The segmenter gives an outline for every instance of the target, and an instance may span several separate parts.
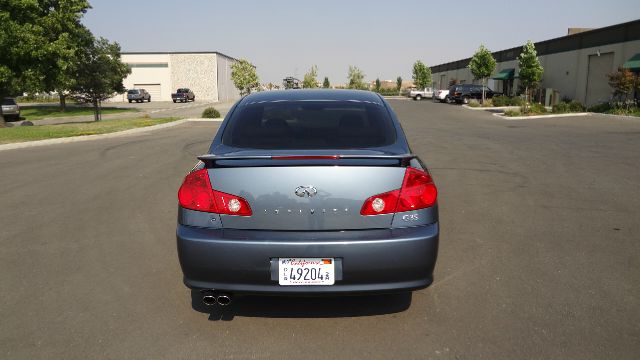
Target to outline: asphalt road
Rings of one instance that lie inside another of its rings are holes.
[[[336,299],[244,297],[222,312],[203,313],[201,307],[192,305],[190,292],[183,286],[175,248],[176,192],[186,171],[206,149],[218,125],[214,123],[192,123],[140,135],[0,152],[0,357],[8,359],[163,358],[213,358],[532,359],[637,359],[640,351],[640,121],[597,116],[521,121],[502,120],[485,113],[432,102],[392,101],[414,150],[429,164],[440,191],[441,244],[434,285],[411,295],[360,297]]]

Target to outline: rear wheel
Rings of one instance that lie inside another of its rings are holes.
[[[413,98],[415,99],[413,100],[420,101],[422,97],[420,96],[422,95],[417,95]]]
[[[127,101],[130,103],[132,103],[132,100],[130,99]]]
[[[176,103],[176,100],[174,98],[173,103]]]
[[[462,98],[462,103],[464,104],[468,104],[469,102],[469,98],[470,97],[466,96]]]
[[[148,102],[151,102],[151,97],[149,97],[148,100]]]

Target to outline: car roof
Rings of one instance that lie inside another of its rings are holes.
[[[287,101],[344,101],[367,102],[379,105],[383,105],[382,99],[375,93],[369,91],[355,90],[319,89],[294,89],[290,90],[284,90],[266,91],[254,93],[247,96],[240,102],[240,106],[264,102]]]

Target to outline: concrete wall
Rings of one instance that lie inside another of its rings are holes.
[[[223,55],[217,54],[217,61],[218,97],[218,101],[228,101],[237,99],[240,97],[240,93],[236,88],[231,78],[231,73],[232,71],[231,66],[235,61],[235,60]]]
[[[170,54],[171,72],[170,71],[172,91],[174,91],[178,88],[189,88],[194,92],[197,100],[218,101],[217,70],[217,59],[216,54]]]
[[[592,83],[589,87],[601,87],[608,82],[606,74],[615,70],[635,54],[640,52],[640,40],[630,41],[545,55],[539,57],[540,62],[544,69],[544,74],[541,83],[541,88],[552,88],[558,90],[561,97],[577,100],[588,106],[593,105],[595,100],[587,98],[587,90],[589,73],[589,56],[613,53],[613,63],[610,69],[601,71],[597,74],[591,74],[591,79],[597,79],[600,83],[596,84]],[[445,81],[449,82],[453,78],[469,83],[473,83],[473,77],[468,69],[464,68],[455,70],[433,73],[433,81],[441,80],[441,75],[445,75]],[[517,73],[517,59],[496,64],[495,74],[503,69],[515,68]],[[502,92],[502,81],[496,81],[494,90]],[[518,88],[517,78],[514,82],[514,89]]]

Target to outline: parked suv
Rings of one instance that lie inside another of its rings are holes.
[[[2,113],[6,121],[14,121],[19,120],[20,116],[20,107],[13,98],[4,98],[1,103],[2,109]]]
[[[449,98],[457,103],[462,103],[467,104],[470,99],[482,99],[482,85],[468,84],[457,84],[459,85],[454,85],[449,88]],[[489,88],[485,85],[485,98],[489,99],[494,96],[494,92]]]
[[[229,112],[214,138],[208,153],[198,157],[199,161],[185,179],[178,193],[177,247],[185,285],[200,292],[205,305],[229,305],[234,293],[280,294],[298,295],[384,293],[421,289],[432,283],[439,236],[437,190],[431,175],[421,160],[411,151],[399,121],[387,102],[379,95],[371,92],[342,90],[300,90],[253,93],[238,101]]]
[[[151,101],[151,97],[149,93],[144,89],[130,89],[132,90],[128,90],[127,94],[128,102],[131,103],[132,101],[141,102],[145,101],[145,100],[149,102]]]

